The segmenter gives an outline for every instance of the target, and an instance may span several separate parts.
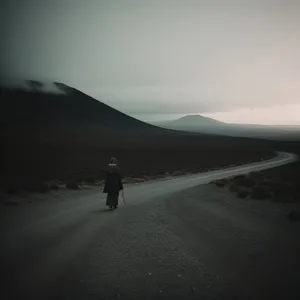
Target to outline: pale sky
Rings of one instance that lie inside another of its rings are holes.
[[[48,0],[8,0],[1,3],[0,18],[3,23],[0,27],[2,49],[0,59],[1,76],[41,79],[60,81],[80,89],[107,104],[136,117],[152,120],[187,114],[201,114],[217,118],[221,121],[268,124],[300,124],[300,1],[291,0],[235,1],[169,0],[108,0],[104,1]]]

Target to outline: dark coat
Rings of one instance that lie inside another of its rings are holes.
[[[123,189],[122,177],[121,176],[119,168],[114,164],[109,164],[108,168],[106,172],[105,184],[103,192],[106,193],[119,193],[119,191]]]

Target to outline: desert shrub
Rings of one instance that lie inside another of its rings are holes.
[[[262,186],[255,186],[252,191],[251,194],[251,198],[255,199],[260,200],[266,199],[270,197],[270,193],[266,187]]]
[[[127,178],[123,178],[122,181],[124,183],[130,183],[134,182],[134,179],[130,177],[125,177]],[[102,181],[101,184],[104,184],[104,181]]]
[[[274,196],[279,197],[280,197],[284,194],[281,184],[276,184],[278,185],[274,185],[272,188],[272,189]]]
[[[269,178],[267,177],[265,178],[260,178],[262,179],[258,181],[260,185],[267,186],[271,185],[273,181]]]
[[[290,175],[286,172],[285,171],[281,171],[279,175],[282,181],[283,180],[284,181],[289,179]]]
[[[246,175],[237,175],[232,178],[236,181],[237,181],[246,177]]]
[[[259,172],[255,171],[253,171],[249,173],[249,176],[254,177],[260,176]]]
[[[53,190],[58,190],[59,189],[59,185],[56,183],[50,183],[49,186],[50,189]]]
[[[254,182],[258,182],[262,180],[263,176],[266,176],[262,173],[260,172],[256,172],[257,171],[253,172],[252,171],[249,175],[248,173],[249,178],[250,176]]]
[[[245,176],[243,177],[239,177],[236,181],[237,184],[241,186],[247,187],[251,187],[255,185],[255,183],[253,179],[249,176]]]
[[[23,190],[30,193],[33,193],[38,191],[38,184],[36,183],[30,182],[30,183],[28,182],[26,183],[24,183],[23,186]]]
[[[15,185],[8,185],[10,186],[5,186],[3,189],[4,193],[9,194],[17,194],[20,190],[21,189],[17,186]]]
[[[156,171],[152,174],[155,175],[165,175],[165,171],[161,170],[157,170],[159,171]]]
[[[74,182],[68,182],[66,185],[66,186],[68,189],[79,190],[80,188],[78,183]]]
[[[94,178],[90,177],[89,177],[84,181],[88,184],[95,184],[95,182],[96,182]]]
[[[139,178],[134,178],[134,181],[138,183],[144,182],[146,179],[141,177],[137,177]]]
[[[223,187],[222,188],[226,186],[227,181],[223,179],[218,179],[220,180],[216,180],[215,184],[219,187]]]
[[[250,191],[246,189],[239,189],[237,192],[237,196],[240,198],[245,199],[248,195],[249,197]]]
[[[238,175],[234,177],[233,178],[234,181],[237,185],[242,186],[244,181],[245,181],[246,176],[244,175]]]
[[[237,192],[238,190],[238,188],[236,184],[232,183],[229,187],[229,191],[232,192]]]
[[[290,221],[300,221],[300,212],[298,211],[291,211],[287,216]]]
[[[273,184],[272,187],[272,191],[276,197],[280,197],[289,195],[294,194],[295,194],[295,187],[292,185],[288,183],[282,182],[278,182],[277,184]]]
[[[253,187],[255,185],[255,181],[250,177],[246,177],[248,178],[245,178],[244,185],[246,187]]]
[[[38,192],[41,193],[45,193],[49,191],[49,186],[45,183],[42,183],[38,184]]]
[[[179,170],[172,172],[172,175],[175,176],[180,176],[186,174],[186,171],[184,170]]]
[[[162,174],[159,174],[155,175],[151,175],[150,178],[153,179],[159,179],[167,177],[166,176]]]
[[[289,203],[293,203],[297,201],[297,199],[291,195],[288,196],[283,198],[283,202]]]

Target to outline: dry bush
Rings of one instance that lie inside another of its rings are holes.
[[[241,190],[240,188],[237,192],[237,195],[238,197],[243,199],[247,198],[250,194],[250,191],[247,189],[242,188]]]
[[[59,185],[56,183],[50,183],[49,186],[50,189],[53,190],[58,190],[59,189]]]
[[[245,176],[243,177],[242,177],[236,180],[238,185],[246,187],[251,187],[255,185],[255,181],[249,176]]]
[[[95,184],[96,180],[94,178],[90,177],[89,177],[84,181],[88,184],[92,184],[91,185]]]
[[[227,182],[225,179],[218,179],[220,180],[216,180],[215,183],[217,186],[222,188],[226,186]]]
[[[40,193],[46,193],[50,190],[49,186],[45,183],[39,183],[37,187],[38,189],[36,190]]]
[[[134,182],[139,183],[145,182],[147,180],[144,178],[134,178]]]
[[[231,183],[231,185],[229,187],[229,191],[232,192],[237,192],[238,190],[238,188],[236,184],[235,183]]]
[[[68,182],[66,185],[66,186],[68,189],[79,190],[80,188],[79,184],[75,182]]]
[[[16,185],[10,185],[8,186],[3,186],[5,187],[3,189],[4,193],[14,195],[12,194],[16,194],[20,192],[20,188]]]
[[[178,170],[171,173],[172,176],[179,176],[187,174],[186,173],[186,171],[182,170]]]
[[[269,191],[266,187],[262,186],[256,186],[252,189],[251,194],[251,198],[259,200],[263,200],[269,198],[271,195]]]
[[[287,218],[291,221],[300,221],[300,212],[298,211],[290,211],[292,212],[288,213]]]
[[[30,193],[34,193],[38,192],[38,184],[35,182],[26,182],[25,184],[24,182],[22,189],[27,192]]]

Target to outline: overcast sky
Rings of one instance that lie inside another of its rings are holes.
[[[146,119],[170,118],[171,116],[195,113],[213,116],[225,121],[255,123],[300,124],[300,1],[290,0],[209,1],[173,0],[118,0],[87,0],[83,1],[69,0],[8,0],[1,3],[1,46],[3,50],[0,59],[2,75],[10,77],[33,78],[60,81],[78,88],[104,102],[127,113]]]

